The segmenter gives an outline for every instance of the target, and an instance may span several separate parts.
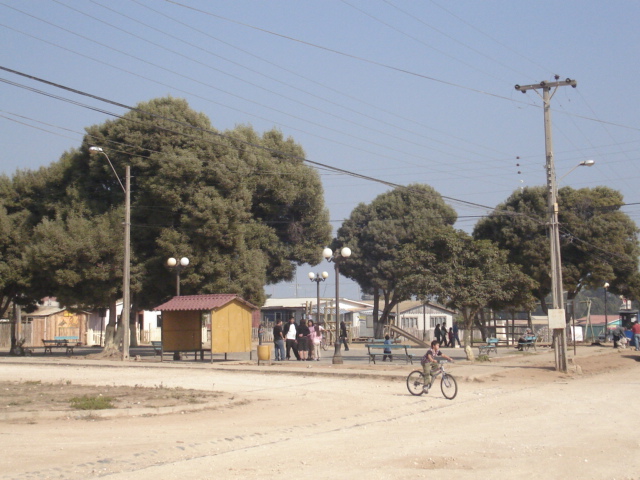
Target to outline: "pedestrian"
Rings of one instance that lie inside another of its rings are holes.
[[[640,323],[637,321],[632,325],[631,330],[633,334],[635,349],[636,351],[640,350]]]
[[[308,347],[310,331],[308,325],[307,327],[306,322],[303,318],[298,327],[297,332],[298,348],[299,356],[298,360],[307,361],[308,357],[309,345]]]
[[[296,331],[295,318],[290,316],[289,323],[285,326],[283,331],[285,336],[286,342],[286,359],[291,360],[290,354],[292,349],[297,360],[300,360],[300,356],[298,350],[296,336]]]
[[[434,331],[435,340],[440,344],[441,340],[441,333],[440,324],[437,324]]]
[[[454,338],[457,343],[459,347],[461,347],[461,343],[459,337],[459,329],[457,323],[454,323],[453,328]],[[455,342],[454,343],[454,348],[455,346]]]
[[[389,348],[385,347],[383,351],[383,361],[386,361],[386,358],[389,357],[389,361],[392,362],[392,352],[391,348]],[[385,337],[384,344],[387,345],[391,345],[391,340],[389,335],[387,334]]]
[[[448,345],[447,338],[447,334],[446,323],[444,323],[441,328],[441,340],[438,344],[442,347],[447,347]]]
[[[449,328],[448,337],[449,347],[451,348],[455,347],[455,336],[453,332],[453,328],[451,327]]]
[[[348,341],[347,334],[346,325],[344,321],[340,321],[340,338],[345,347],[345,351],[349,351]]]
[[[263,323],[260,323],[258,327],[258,335],[259,345],[262,345],[263,343],[264,331],[264,327]]]
[[[321,357],[321,345],[324,328],[318,324],[313,325],[313,322],[310,321],[310,333],[312,346],[313,350],[313,354],[311,355],[311,359],[316,359],[314,360],[319,361]]]
[[[273,329],[274,346],[275,356],[275,361],[283,361],[285,358],[285,345],[282,324],[282,320],[278,319]]]

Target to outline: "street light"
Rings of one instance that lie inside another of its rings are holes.
[[[572,168],[558,179],[558,183],[559,182],[577,168],[581,166],[591,167],[595,164],[595,160],[583,160]]]
[[[320,283],[326,280],[329,276],[328,272],[324,271],[321,274],[319,273],[310,272],[308,275],[309,279],[317,284],[317,312],[316,323],[320,324]]]
[[[176,274],[176,296],[180,296],[180,272],[189,265],[189,260],[187,257],[183,257],[178,261],[175,257],[170,257],[167,261],[167,265],[171,268],[175,268]]]
[[[89,149],[90,154],[100,154],[104,155],[117,179],[125,194],[125,212],[124,235],[124,251],[123,274],[123,306],[121,319],[123,328],[123,343],[122,360],[128,360],[129,356],[130,330],[130,309],[131,305],[130,298],[130,166],[126,164],[125,171],[126,180],[124,185],[117,174],[113,165],[108,156],[100,146],[91,146]]]
[[[606,341],[607,331],[608,322],[607,303],[608,290],[609,286],[610,286],[608,282],[605,282],[603,286],[604,290],[604,302],[605,316],[604,333],[604,337],[605,337],[604,341]]]
[[[334,341],[335,349],[332,361],[333,364],[343,364],[340,348],[339,301],[339,265],[343,260],[351,256],[351,249],[347,247],[343,247],[339,253],[335,253],[329,248],[325,248],[323,251],[323,255],[326,260],[334,263],[335,267],[336,303],[335,323],[336,327],[335,342]]]

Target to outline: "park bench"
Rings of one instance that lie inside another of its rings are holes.
[[[479,355],[483,355],[483,354],[487,355],[492,351],[496,353],[497,354],[498,339],[496,338],[487,338],[486,340],[487,344],[478,346],[479,351]]]
[[[53,354],[52,350],[55,348],[64,348],[66,351],[66,355],[72,355],[74,347],[82,345],[78,341],[78,337],[54,337],[54,340],[49,340],[41,339],[44,346],[44,354],[48,353]]]
[[[407,363],[412,363],[413,354],[409,353],[408,349],[413,347],[409,345],[395,344],[367,344],[368,353],[369,357],[369,363],[373,362],[375,365],[376,361],[376,356],[392,355],[396,356],[400,355],[404,357]],[[384,353],[384,349],[389,349],[393,353]]]
[[[518,348],[522,347],[523,350],[529,350],[529,348],[533,347],[533,349],[537,351],[536,347],[536,343],[538,338],[538,336],[530,335],[528,335],[524,337],[524,341],[523,342],[519,342],[518,347]]]

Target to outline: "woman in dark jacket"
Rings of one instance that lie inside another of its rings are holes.
[[[305,361],[308,359],[309,342],[310,332],[305,320],[301,320],[297,331],[298,349],[300,356],[300,360]]]
[[[346,325],[344,321],[340,321],[340,337],[341,341],[344,345],[345,351],[349,351],[348,343],[347,338],[347,334]]]

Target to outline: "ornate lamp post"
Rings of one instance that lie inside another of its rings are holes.
[[[342,364],[343,360],[340,348],[340,338],[339,303],[339,266],[342,261],[351,256],[351,249],[347,247],[343,247],[339,253],[338,252],[334,253],[330,248],[325,248],[323,251],[323,255],[326,260],[334,263],[335,268],[336,290],[335,294],[336,298],[336,307],[335,322],[336,328],[335,349],[332,361],[333,364]]]
[[[317,312],[316,323],[320,323],[320,283],[326,280],[329,276],[328,272],[324,271],[321,274],[319,273],[310,272],[308,275],[310,280],[317,284]]]
[[[123,277],[123,307],[121,316],[123,331],[123,343],[122,360],[126,360],[129,358],[130,330],[130,310],[131,306],[130,297],[130,209],[130,167],[128,164],[125,168],[126,181],[124,186],[117,174],[110,159],[101,147],[97,146],[92,146],[88,149],[90,154],[101,154],[105,156],[125,194],[125,212],[124,235],[124,254]]]
[[[183,257],[178,261],[175,257],[171,257],[167,260],[167,264],[170,268],[174,268],[176,273],[176,296],[180,296],[180,272],[189,265],[189,260],[187,257]]]

